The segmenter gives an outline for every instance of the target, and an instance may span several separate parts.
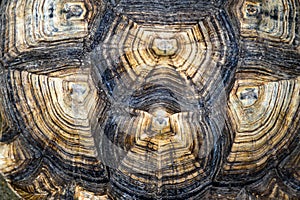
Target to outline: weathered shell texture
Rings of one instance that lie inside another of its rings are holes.
[[[211,1],[191,0],[122,0],[117,2],[101,0],[2,0],[0,8],[1,96],[0,170],[14,191],[25,199],[210,199],[300,199],[300,146],[299,141],[300,119],[300,0],[215,0]]]

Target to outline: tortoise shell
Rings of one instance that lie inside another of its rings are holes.
[[[198,0],[166,0],[162,1],[128,0],[21,0],[2,0],[0,7],[1,95],[0,171],[14,191],[23,199],[219,199],[300,199],[300,146],[299,142],[300,118],[300,4],[299,0],[229,0],[202,1]]]

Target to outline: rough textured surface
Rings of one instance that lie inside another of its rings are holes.
[[[10,189],[5,180],[1,175],[0,178],[0,188],[1,200],[16,200],[21,199],[17,197],[14,192]]]
[[[27,199],[300,199],[300,193],[300,45],[299,0],[227,0],[202,1],[198,0],[167,0],[163,1],[125,0],[118,1],[96,0],[3,0],[0,5],[0,47],[1,51],[0,92],[0,171],[16,193]]]

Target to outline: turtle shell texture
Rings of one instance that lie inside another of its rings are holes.
[[[12,189],[23,199],[241,199],[300,199],[300,147],[299,140],[300,122],[300,4],[299,0],[214,0],[210,1],[194,0],[120,0],[2,0],[0,7],[0,58],[1,62],[0,79],[1,84],[0,125],[0,170]]]

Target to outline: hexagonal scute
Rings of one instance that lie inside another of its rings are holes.
[[[213,0],[170,0],[160,1],[130,0],[11,0],[4,0],[0,4],[0,171],[13,191],[23,199],[114,199],[119,200],[138,199],[300,199],[300,92],[300,61],[299,16],[300,4],[298,0],[265,0],[261,1]]]
[[[29,0],[16,0],[12,1],[3,1],[1,5],[1,22],[2,26],[1,33],[1,43],[3,60],[12,60],[24,54],[54,53],[56,51],[76,50],[78,51],[82,50],[84,38],[85,38],[89,35],[91,26],[94,22],[95,17],[98,15],[103,3],[86,0],[71,1],[66,0],[62,1],[58,0],[52,1],[47,1],[41,0],[37,1]]]

